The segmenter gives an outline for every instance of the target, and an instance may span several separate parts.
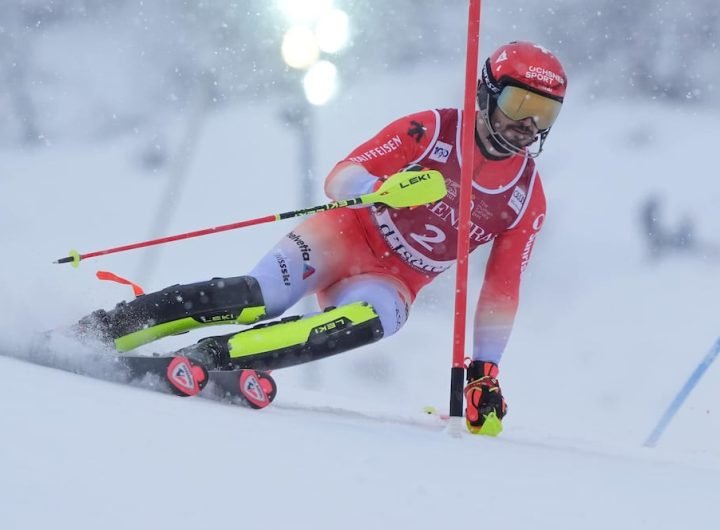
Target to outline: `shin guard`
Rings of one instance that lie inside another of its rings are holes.
[[[216,324],[253,324],[265,316],[265,306],[260,288],[256,280],[249,276],[228,278],[215,278],[209,281],[183,285],[174,285],[157,292],[142,295],[131,301],[118,304],[113,310],[98,315],[94,314],[86,318],[99,320],[94,325],[99,328],[105,338],[113,341],[117,351],[125,352],[162,337],[179,334],[200,327]]]
[[[288,317],[275,322],[258,325],[250,329],[234,334],[213,338],[217,344],[221,344],[226,349],[228,362],[235,367],[259,370],[271,370],[287,367],[320,359],[375,342],[383,337],[383,329],[379,318],[372,306],[362,301],[335,308],[329,308],[321,313],[305,317]]]

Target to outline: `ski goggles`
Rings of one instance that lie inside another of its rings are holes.
[[[497,105],[508,118],[517,121],[532,117],[538,129],[543,130],[548,129],[552,126],[558,115],[562,106],[562,102],[539,94],[521,87],[510,85],[506,85],[501,91],[497,98]]]

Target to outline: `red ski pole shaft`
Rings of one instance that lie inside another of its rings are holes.
[[[393,208],[399,208],[431,203],[440,200],[447,192],[443,176],[438,170],[424,170],[420,171],[404,171],[388,177],[376,191],[354,198],[336,201],[313,207],[260,217],[253,219],[140,242],[82,254],[72,250],[69,256],[53,261],[58,264],[69,263],[76,267],[81,260],[180,240],[192,238],[295,217],[307,215],[329,210],[363,204],[381,203]]]
[[[157,245],[180,240],[192,238],[254,225],[270,222],[277,220],[277,216],[271,215],[256,219],[208,228],[176,235],[159,238],[141,242],[106,249],[83,254],[68,256],[53,262],[59,264],[72,262],[77,259],[81,260],[125,251]]]
[[[363,197],[353,199],[334,202],[311,208],[270,215],[253,219],[218,226],[140,242],[82,254],[71,252],[69,256],[61,258],[53,262],[57,264],[68,263],[76,264],[82,260],[161,244],[208,235],[212,234],[276,221],[331,209],[345,207],[363,203]]]

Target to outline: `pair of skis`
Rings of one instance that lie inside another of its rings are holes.
[[[183,355],[146,356],[118,355],[118,361],[127,371],[131,379],[140,379],[147,375],[158,376],[166,388],[174,394],[183,397],[195,396],[204,390],[209,383],[213,383],[227,396],[240,398],[249,408],[260,409],[266,407],[273,401],[277,393],[276,384],[270,373],[251,369],[217,370],[208,369],[202,362]]]

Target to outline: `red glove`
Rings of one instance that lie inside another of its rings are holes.
[[[482,361],[472,361],[467,369],[467,384],[464,390],[466,405],[465,417],[468,430],[474,434],[488,434],[495,435],[499,433],[498,429],[485,426],[486,421],[494,416],[497,420],[501,420],[506,414],[507,408],[497,377],[499,373],[498,366],[492,362]],[[489,428],[491,432],[486,432]]]

